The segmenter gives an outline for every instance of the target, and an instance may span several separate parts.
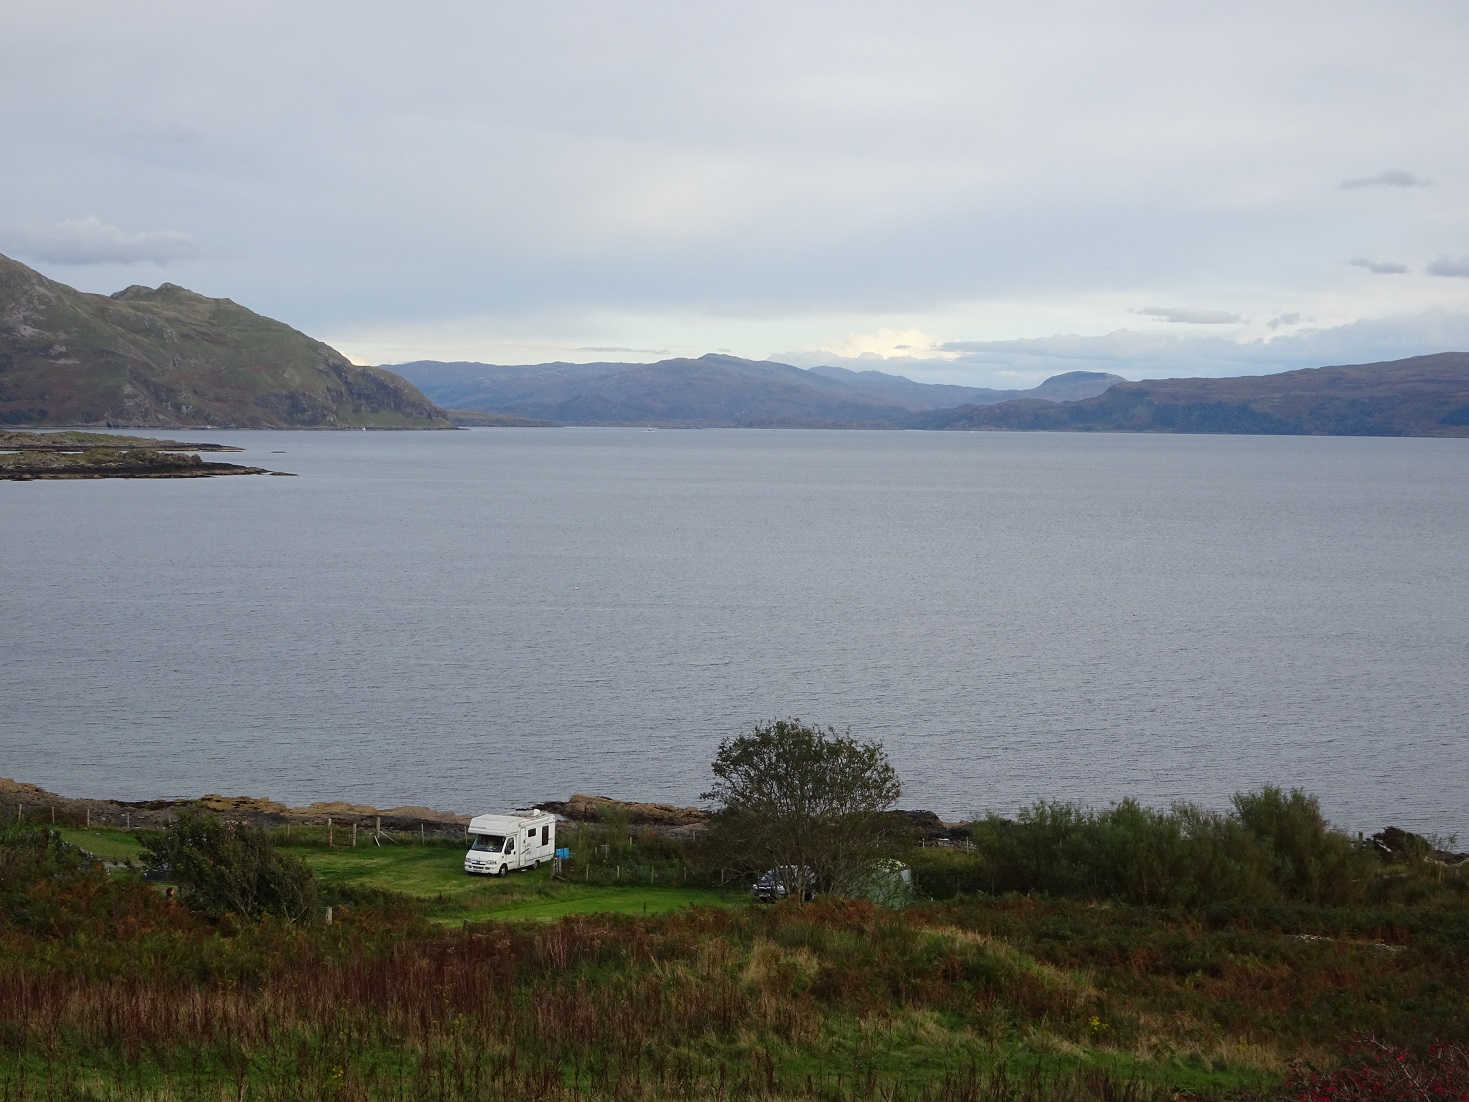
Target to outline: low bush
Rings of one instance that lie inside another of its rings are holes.
[[[1294,1068],[1285,1085],[1284,1097],[1312,1102],[1469,1102],[1469,1047],[1453,1044],[1435,1044],[1420,1052],[1368,1036],[1355,1039],[1348,1047],[1343,1067],[1325,1072],[1304,1068]]]
[[[1375,858],[1325,822],[1315,799],[1297,789],[1287,793],[1269,786],[1257,792],[1236,795],[1232,812],[1218,813],[1180,802],[1167,811],[1150,810],[1129,799],[1101,812],[1066,803],[1042,802],[1022,811],[1014,822],[991,815],[974,826],[980,880],[997,892],[1042,892],[1065,896],[1115,899],[1144,905],[1198,907],[1240,900],[1348,903],[1365,898],[1380,866]]]
[[[216,919],[228,914],[256,918],[268,915],[301,922],[315,914],[318,895],[315,877],[308,867],[296,859],[276,853],[268,835],[261,829],[222,821],[210,815],[188,811],[178,816],[165,830],[144,836],[143,857],[150,870],[178,882],[182,901],[194,911]]]
[[[997,886],[987,877],[987,867],[977,860],[972,852],[942,847],[924,847],[911,852],[907,858],[912,870],[914,896],[920,899],[941,900],[979,893],[993,893]]]
[[[1353,844],[1346,835],[1331,828],[1322,817],[1317,799],[1296,788],[1287,793],[1269,785],[1257,792],[1236,794],[1234,800],[1235,816],[1269,862],[1270,878],[1285,897],[1320,902],[1346,902],[1359,897],[1358,883],[1376,869],[1376,860]]]
[[[0,913],[8,924],[24,929],[38,931],[53,926],[56,918],[54,900],[80,886],[100,886],[107,881],[101,865],[77,847],[65,842],[57,832],[40,826],[14,824],[0,827]]]

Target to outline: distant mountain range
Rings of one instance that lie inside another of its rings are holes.
[[[355,366],[328,345],[226,299],[208,298],[168,282],[156,288],[133,286],[110,296],[81,293],[0,255],[0,426],[439,428],[450,426],[449,407],[458,423],[505,426],[533,424],[1192,432],[1274,434],[1469,436],[1469,353],[1453,352],[1383,363],[1328,367],[1255,377],[1128,382],[1113,374],[1077,371],[1055,376],[1031,390],[1002,390],[916,382],[897,375],[829,366],[811,368],[719,355],[645,363],[555,363],[517,366],[419,361],[382,368]]]
[[[376,368],[355,366],[331,347],[226,299],[211,299],[167,282],[154,289],[135,285],[110,296],[87,294],[51,280],[7,257],[0,256],[0,424],[139,427],[356,428],[448,428],[449,418],[402,378]]]
[[[1053,377],[1031,390],[1001,390],[919,383],[896,375],[831,367],[802,369],[785,364],[715,355],[645,364],[618,363],[506,365],[421,361],[391,366],[441,405],[565,424],[712,426],[844,427],[1273,434],[1469,436],[1469,353],[1452,352],[1388,362],[1326,367],[1269,375],[1218,379],[1190,378],[1129,382],[1109,373],[1073,372]]]
[[[1053,377],[1032,390],[1003,390],[925,383],[875,371],[854,372],[837,366],[803,369],[786,364],[711,354],[694,359],[672,359],[649,363],[555,363],[513,366],[466,362],[419,361],[385,366],[413,383],[439,405],[453,409],[490,411],[563,424],[638,425],[718,427],[909,427],[915,413],[959,406],[998,403],[1017,398],[1060,402],[1099,394],[1122,380],[1119,376],[1093,372],[1073,372]]]
[[[1316,368],[1255,377],[1170,379],[1117,384],[1098,396],[1061,404],[1026,401],[935,411],[915,416],[912,426],[933,429],[976,429],[1401,436],[1469,436],[1469,353],[1452,352],[1387,362]]]

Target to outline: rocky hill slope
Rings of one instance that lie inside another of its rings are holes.
[[[228,300],[208,298],[167,282],[156,288],[134,286],[110,296],[87,294],[47,278],[14,260],[0,255],[0,424],[137,427],[354,428],[448,428],[448,418],[408,382],[385,370],[355,366],[329,346]]]

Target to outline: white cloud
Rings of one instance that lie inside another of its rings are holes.
[[[1402,274],[1408,272],[1408,267],[1400,263],[1389,261],[1379,261],[1364,257],[1358,257],[1348,261],[1349,265],[1363,268],[1368,271],[1375,274]]]
[[[57,277],[109,291],[134,281],[127,264],[179,262],[175,280],[241,302],[325,338],[349,337],[365,358],[566,358],[592,346],[744,353],[829,346],[885,358],[940,359],[904,333],[1018,337],[1134,326],[1179,332],[1252,319],[1261,336],[1285,305],[1331,323],[1445,304],[1462,289],[1449,279],[1363,279],[1342,260],[1357,254],[1427,258],[1460,247],[1469,147],[1461,138],[1469,82],[1462,12],[1442,0],[1413,5],[1412,18],[1376,0],[1339,0],[1327,21],[1309,0],[1279,0],[1267,7],[1188,6],[1161,18],[1151,0],[1016,6],[935,4],[830,7],[756,0],[734,7],[566,0],[551,6],[452,3],[417,21],[386,0],[201,4],[159,0],[117,20],[107,0],[21,1],[0,38],[0,121],[11,156],[0,178],[3,217],[37,225],[19,259],[67,267]],[[1145,324],[1133,305],[1205,304],[1204,318],[1180,307]],[[0,251],[20,254],[19,237],[0,233]]]
[[[1431,186],[1432,182],[1402,169],[1388,169],[1371,176],[1345,179],[1339,183],[1339,189],[1384,188],[1419,188]]]
[[[845,339],[826,346],[821,352],[843,359],[902,359],[947,358],[947,354],[937,339],[918,329],[903,329],[881,328],[872,332],[851,334]]]
[[[951,341],[944,344],[945,359],[901,362],[886,369],[922,381],[987,386],[1034,385],[1053,375],[1076,370],[1110,372],[1130,379],[1258,375],[1338,364],[1377,362],[1446,351],[1469,350],[1469,311],[1434,310],[1416,314],[1372,319],[1334,327],[1304,328],[1256,340],[1239,340],[1212,334],[1124,330],[1098,335],[1069,335],[1001,341]],[[786,361],[858,368],[872,365],[868,361],[806,355]]]
[[[128,264],[147,262],[163,265],[171,261],[195,257],[198,252],[194,239],[188,234],[170,230],[130,232],[105,222],[93,214],[82,217],[63,219],[51,225],[18,231],[13,234],[16,252],[23,257],[64,265]]]
[[[1245,320],[1241,315],[1223,310],[1161,307],[1146,307],[1136,310],[1138,314],[1159,319],[1170,323],[1189,324],[1228,324],[1239,323]]]

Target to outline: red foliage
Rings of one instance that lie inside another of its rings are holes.
[[[1420,1053],[1365,1036],[1357,1038],[1347,1048],[1345,1065],[1330,1073],[1295,1069],[1285,1083],[1285,1097],[1302,1102],[1464,1102],[1469,1102],[1469,1049],[1456,1044],[1435,1044]]]

